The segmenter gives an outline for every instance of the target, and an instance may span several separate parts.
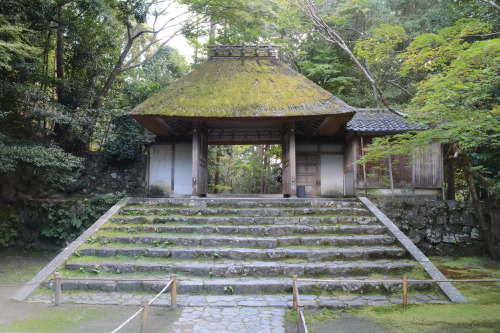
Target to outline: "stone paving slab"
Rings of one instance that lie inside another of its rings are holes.
[[[230,332],[258,332],[285,333],[284,324],[284,309],[263,307],[262,308],[246,307],[191,307],[182,309],[181,315],[177,322],[173,325],[173,332],[178,333],[206,333],[219,332],[223,333]]]
[[[281,295],[178,295],[178,307],[238,307],[265,308],[269,307],[278,308],[288,308],[292,299],[292,295]],[[402,304],[402,296],[397,295],[344,295],[334,296],[302,295],[300,300],[311,307],[343,308],[348,307],[374,305],[385,305]],[[63,292],[61,296],[62,303],[78,304],[140,306],[142,300],[150,300],[155,296],[151,294],[138,294],[119,292]],[[445,304],[451,303],[442,295],[418,293],[408,298],[408,304],[434,303]],[[49,304],[54,302],[54,292],[41,291],[29,297],[28,302],[33,303],[45,303]],[[170,306],[170,294],[162,294],[152,306]]]

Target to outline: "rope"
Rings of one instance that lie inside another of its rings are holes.
[[[128,319],[117,328],[110,333],[115,333],[117,332],[130,322],[133,319],[138,315],[144,310],[144,307],[140,307],[142,308],[137,311],[137,312]]]
[[[359,284],[366,283],[403,283],[403,280],[330,280],[308,279],[297,279],[297,282],[318,282],[341,283],[361,283]],[[447,279],[443,280],[407,280],[408,283],[434,283],[457,282],[500,282],[500,279],[479,279],[471,280],[473,279],[463,280],[452,280]]]
[[[158,294],[147,304],[151,305],[160,295],[166,291],[169,286],[173,283],[173,280],[171,280],[162,290],[162,291]]]
[[[130,322],[133,319],[143,311],[144,311],[144,307],[141,307],[138,311],[123,323],[117,328],[113,331],[110,333],[115,333],[117,332]],[[171,281],[152,299],[152,300],[148,302],[148,305],[151,305],[160,295],[164,293],[167,289],[173,282],[173,280],[169,280]],[[105,280],[110,280],[108,279],[102,279]],[[138,280],[134,280],[132,281],[136,281]],[[153,281],[157,281],[159,280],[155,280]],[[145,281],[147,280],[142,280]]]

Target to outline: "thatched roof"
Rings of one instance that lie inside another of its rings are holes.
[[[223,60],[210,60],[200,66],[159,93],[148,99],[133,110],[130,116],[160,116],[203,119],[214,118],[261,118],[299,117],[326,116],[348,113],[354,114],[355,110],[342,101],[278,60],[272,59],[225,59]]]

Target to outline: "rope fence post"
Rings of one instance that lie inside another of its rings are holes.
[[[148,325],[149,317],[148,319],[149,311],[149,305],[148,301],[143,300],[142,302],[141,300],[141,305],[143,308],[143,310],[141,316],[141,333],[145,333],[148,332]]]
[[[171,293],[171,309],[177,309],[177,276],[176,274],[172,274],[171,277],[172,282]]]
[[[55,272],[54,275],[55,287],[54,285],[55,293],[55,306],[60,306],[61,304],[61,275],[59,272]]]
[[[407,275],[403,276],[403,305],[407,305],[407,276],[405,276]]]
[[[292,287],[293,293],[293,310],[297,311],[298,304],[297,297],[297,275],[293,275],[292,279],[293,279]]]

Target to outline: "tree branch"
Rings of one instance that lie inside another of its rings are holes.
[[[413,97],[415,96],[406,89],[400,85],[394,82],[396,80],[386,80],[386,82],[400,89],[410,96]]]
[[[497,4],[490,0],[484,0],[482,1],[494,7],[498,10],[500,10],[500,5]]]
[[[322,18],[317,15],[318,11],[315,6],[315,3],[311,0],[285,0],[290,4],[303,12],[305,16],[311,20],[316,28],[316,32],[326,40],[340,47],[351,59],[360,70],[371,85],[375,87],[383,103],[390,112],[402,117],[406,117],[406,115],[392,108],[389,104],[383,92],[377,83],[367,71],[365,67],[361,64],[337,32],[328,25]]]

